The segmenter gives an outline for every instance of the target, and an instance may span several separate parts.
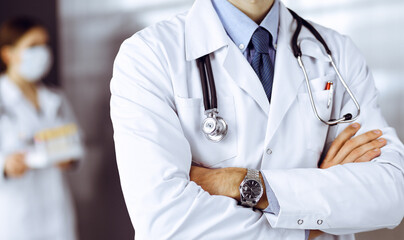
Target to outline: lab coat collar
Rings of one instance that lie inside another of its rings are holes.
[[[187,15],[185,23],[185,40],[186,60],[191,61],[210,53],[211,53],[229,44],[229,39],[217,14],[212,4],[211,0],[196,0],[194,4]]]
[[[330,62],[325,49],[322,45],[307,28],[303,26],[299,35],[298,40],[298,44],[300,47],[302,52],[302,56],[306,56],[314,58],[321,61]],[[296,22],[286,6],[281,2],[280,5],[281,11],[280,9],[281,14],[280,19],[281,17],[280,30],[278,31],[282,31],[285,33],[290,34],[290,40],[294,33],[297,26]],[[289,40],[287,48],[293,55],[293,51],[291,45],[291,41]]]

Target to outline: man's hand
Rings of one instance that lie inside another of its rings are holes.
[[[5,160],[4,171],[4,173],[6,177],[17,178],[23,176],[28,169],[29,169],[25,162],[25,154],[23,153],[17,153],[9,155]]]
[[[331,146],[325,158],[320,167],[320,168],[325,169],[336,165],[357,162],[368,162],[381,155],[380,148],[384,147],[388,143],[384,138],[377,139],[382,136],[382,132],[379,130],[373,130],[353,138],[352,137],[357,133],[360,128],[360,124],[354,123],[342,131],[334,141]]]
[[[238,185],[242,182],[248,171],[244,168],[233,168],[211,169],[200,167],[192,166],[190,173],[191,181],[194,181],[206,191],[213,195],[218,195],[227,196],[239,200],[240,196]]]

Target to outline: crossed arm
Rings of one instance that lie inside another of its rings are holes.
[[[355,137],[354,136],[360,128],[359,123],[354,123],[341,132],[332,144],[325,158],[319,167],[322,169],[326,169],[341,164],[367,162],[379,156],[381,152],[380,149],[385,146],[387,142],[385,138],[380,138],[383,133],[379,130],[374,130]],[[211,169],[193,166],[190,173],[191,180],[195,182],[212,195],[220,195],[230,197],[239,201],[240,199],[239,186],[246,174],[247,170],[243,168],[233,168]],[[256,207],[258,209],[263,210],[268,207],[268,199],[266,195],[265,185],[264,188],[264,194]],[[311,231],[310,235],[310,239],[315,238],[323,233],[319,231]],[[264,182],[261,174],[261,181]]]

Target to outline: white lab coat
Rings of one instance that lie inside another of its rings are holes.
[[[280,23],[272,98],[269,104],[261,82],[238,48],[227,35],[210,1],[196,0],[191,10],[142,30],[124,42],[116,59],[111,87],[111,108],[117,159],[124,196],[136,233],[136,239],[283,239],[304,240],[304,229],[319,229],[328,233],[317,239],[354,239],[353,233],[397,226],[404,216],[404,148],[394,130],[387,125],[377,105],[377,93],[372,76],[363,58],[350,39],[322,26],[315,25],[333,51],[336,63],[363,108],[358,122],[363,125],[359,133],[380,128],[388,142],[380,157],[371,162],[341,165],[324,170],[316,168],[322,152],[326,151],[332,141],[348,124],[329,127],[316,120],[310,105],[303,74],[291,50],[290,40],[297,25],[283,3],[280,9]],[[241,207],[231,198],[210,195],[189,179],[189,172],[192,162],[213,168],[238,167],[259,169],[263,171],[279,202],[281,210],[278,216]],[[303,28],[299,40],[319,113],[324,119],[335,118],[349,112],[356,114],[356,110],[337,78],[322,47],[307,30]],[[219,115],[228,122],[229,130],[227,137],[219,143],[209,142],[202,133],[201,126],[204,116],[200,79],[195,59],[210,52],[217,90]],[[327,110],[328,92],[323,90],[327,81],[333,81],[336,87],[333,105]]]
[[[30,137],[37,132],[46,128],[54,127],[59,124],[73,121],[73,115],[65,99],[59,94],[44,87],[38,88],[38,97],[42,112],[38,114],[33,106],[23,95],[18,87],[3,75],[0,79],[0,101],[2,108],[0,120],[0,239],[5,240],[76,240],[75,223],[72,201],[68,187],[62,176],[62,172],[56,167],[39,170],[30,170],[20,178],[5,178],[3,173],[5,157],[9,154],[22,151],[28,151]]]

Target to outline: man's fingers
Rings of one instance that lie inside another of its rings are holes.
[[[344,144],[355,135],[360,128],[360,124],[358,123],[354,123],[349,126],[342,131],[333,142],[330,148],[324,161],[328,161],[334,159]]]
[[[347,141],[345,143],[335,157],[334,160],[335,161],[339,163],[342,163],[343,161],[353,150],[378,138],[383,134],[380,130],[373,130],[360,135],[350,139]]]
[[[379,156],[380,156],[381,152],[381,150],[377,148],[378,149],[373,149],[367,152],[363,155],[354,161],[357,163],[360,162],[368,162]]]
[[[380,138],[381,139],[374,140],[359,147],[351,151],[341,164],[355,162],[362,156],[368,152],[374,149],[379,149],[385,146],[387,143],[386,139]],[[370,158],[369,162],[371,160]]]

